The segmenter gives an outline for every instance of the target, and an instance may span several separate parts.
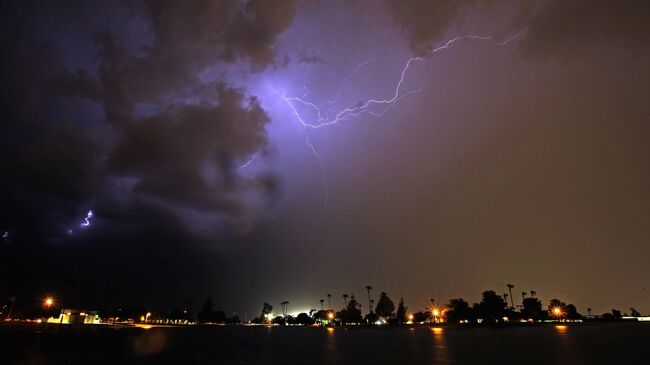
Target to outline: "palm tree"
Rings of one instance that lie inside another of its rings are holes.
[[[324,310],[324,305],[323,307],[324,301],[324,299],[320,299],[321,309],[322,310]]]
[[[514,287],[515,286],[511,284],[507,284],[507,286],[509,290],[509,294],[511,302],[511,308],[514,308],[514,306],[512,294],[512,290]]]
[[[368,295],[369,303],[369,313],[372,313],[373,309],[371,297],[370,292],[372,289],[373,288],[369,285],[365,287],[367,291]]]
[[[522,302],[524,300],[527,294],[527,292],[522,291]]]
[[[530,292],[532,297],[534,298],[536,295],[536,291],[535,290],[531,290]]]
[[[288,309],[288,306],[289,302],[287,301],[285,301],[281,303],[283,316],[286,317]]]
[[[593,308],[589,307],[587,309],[589,316],[591,316],[592,309]]]
[[[506,301],[506,305],[507,307],[508,298],[508,294],[506,293],[504,293],[503,296],[505,303]]]
[[[331,299],[332,295],[328,293],[327,295],[328,301],[328,305],[330,311],[332,309],[331,304]]]
[[[347,298],[350,296],[346,294],[343,294],[344,304],[344,308],[347,308]]]

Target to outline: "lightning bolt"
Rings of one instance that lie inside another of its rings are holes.
[[[84,217],[84,222],[81,223],[82,228],[83,227],[86,227],[90,225],[90,220],[92,219],[93,215],[93,214],[92,210],[89,210],[85,218]]]
[[[252,163],[255,157],[255,155],[252,156],[254,157],[252,157],[247,161],[238,168],[240,169],[244,169]]]
[[[327,209],[329,194],[323,159],[309,139],[309,130],[313,130],[334,125],[360,116],[367,113],[376,117],[380,117],[393,107],[398,101],[407,96],[421,92],[426,85],[432,66],[431,62],[419,88],[404,90],[403,86],[407,78],[409,70],[413,64],[425,61],[434,54],[445,51],[457,43],[464,40],[488,41],[499,47],[504,46],[521,36],[528,29],[525,29],[502,41],[496,41],[493,36],[470,35],[461,35],[450,39],[429,51],[427,55],[417,56],[409,58],[402,68],[398,79],[392,92],[388,98],[372,98],[359,105],[346,107],[335,113],[333,117],[328,117],[329,113],[322,109],[326,106],[330,111],[330,107],[338,101],[347,82],[360,70],[375,60],[373,56],[359,65],[343,79],[343,85],[338,91],[334,98],[319,105],[306,99],[309,92],[306,82],[304,86],[305,92],[302,96],[288,96],[283,92],[276,92],[282,99],[305,129],[305,142],[315,157],[319,161],[323,190],[325,213]],[[310,119],[301,114],[298,107],[313,111],[314,118]],[[383,110],[377,111],[373,110],[379,106],[383,106]]]

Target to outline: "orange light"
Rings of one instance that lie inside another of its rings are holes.
[[[328,317],[330,320],[334,319],[334,314],[331,312],[329,312],[328,315]]]
[[[414,315],[413,314],[409,314],[408,319],[409,317],[410,322],[411,321],[414,319]]]
[[[44,305],[47,307],[51,307],[54,303],[54,299],[51,297],[46,297],[44,301]]]
[[[440,316],[439,315],[440,313],[438,309],[433,309],[432,313],[434,317]]]
[[[559,317],[563,315],[563,312],[561,308],[556,306],[552,308],[552,313],[555,317]]]
[[[439,327],[432,327],[432,330],[435,335],[439,335],[442,334],[443,330],[443,328]]]

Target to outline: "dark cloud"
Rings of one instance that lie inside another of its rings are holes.
[[[534,54],[569,51],[573,49],[582,49],[596,45],[611,45],[632,50],[647,49],[648,38],[650,34],[650,3],[644,0],[614,1],[603,1],[573,0],[569,1],[551,0],[523,9],[518,23],[527,26],[526,42],[522,45],[527,53]]]
[[[415,0],[406,1],[394,0],[387,0],[392,17],[396,24],[398,25],[403,36],[408,40],[411,50],[417,53],[421,53],[431,49],[435,42],[439,42],[439,38],[447,29],[451,22],[458,20],[461,13],[468,8],[477,4],[478,0],[439,1]]]
[[[34,237],[55,237],[75,226],[89,208],[95,209],[97,218],[126,222],[137,219],[167,216],[183,230],[204,238],[215,237],[233,229],[237,231],[250,229],[258,208],[276,185],[269,176],[246,177],[237,168],[256,153],[263,152],[267,143],[265,128],[269,118],[256,99],[222,83],[203,83],[198,75],[207,68],[241,61],[258,71],[275,63],[274,41],[291,23],[296,9],[296,1],[280,2],[223,0],[190,2],[156,1],[141,3],[116,3],[109,19],[93,4],[78,3],[70,13],[44,2],[29,2],[8,7],[7,29],[2,38],[3,59],[5,127],[2,139],[3,161],[2,225],[7,229],[28,232]],[[68,62],[74,53],[96,53],[95,60],[72,66]],[[134,33],[124,36],[119,29],[125,24],[133,24]],[[87,20],[96,18],[98,26]],[[83,43],[86,37],[95,41]]]
[[[647,1],[635,0],[619,2],[611,1],[568,0],[550,0],[539,2],[497,2],[488,0],[434,1],[421,0],[405,1],[388,0],[389,7],[393,20],[409,43],[411,50],[416,53],[421,53],[432,48],[434,44],[441,42],[444,35],[451,28],[464,29],[470,18],[476,25],[481,23],[471,16],[478,13],[495,12],[493,17],[500,18],[512,34],[523,30],[525,34],[521,46],[525,53],[536,54],[581,49],[586,45],[607,44],[629,49],[644,49],[650,34],[649,20],[650,6]],[[489,35],[495,35],[493,30]]]

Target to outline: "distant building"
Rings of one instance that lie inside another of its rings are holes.
[[[77,309],[63,309],[58,317],[50,317],[47,322],[51,323],[74,324],[97,324],[101,323],[100,318],[97,311],[89,311]]]

